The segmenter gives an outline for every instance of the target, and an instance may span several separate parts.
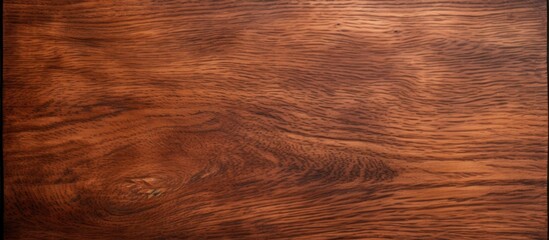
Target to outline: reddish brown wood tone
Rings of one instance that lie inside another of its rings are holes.
[[[496,239],[547,239],[547,155],[548,151],[547,36],[547,8],[545,0],[446,0],[238,1],[128,0],[120,1],[4,0],[3,113],[5,239]]]

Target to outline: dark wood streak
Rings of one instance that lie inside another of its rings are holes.
[[[307,1],[260,1],[92,0],[86,1],[4,0],[3,110],[5,239],[436,239],[547,239],[547,155],[548,147],[547,48],[547,4],[542,0],[387,1],[377,0]]]

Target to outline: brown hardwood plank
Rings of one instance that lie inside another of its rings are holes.
[[[547,91],[547,4],[540,0],[428,0],[258,1],[94,0],[86,1],[8,0],[3,2],[3,93],[4,239],[493,239],[547,239],[548,96]]]

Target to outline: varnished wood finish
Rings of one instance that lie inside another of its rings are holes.
[[[134,0],[114,1],[4,0],[3,128],[5,239],[465,239],[547,239],[547,161],[548,113],[546,51],[547,17],[545,0],[381,1],[218,1]]]

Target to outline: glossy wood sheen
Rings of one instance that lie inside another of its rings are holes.
[[[84,1],[4,0],[3,128],[5,239],[369,239],[547,239],[547,184],[548,116],[546,50],[547,23],[546,0],[386,1],[186,1],[164,0]]]

